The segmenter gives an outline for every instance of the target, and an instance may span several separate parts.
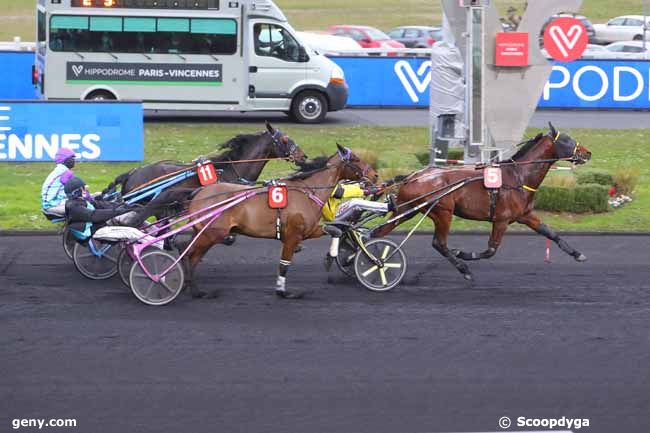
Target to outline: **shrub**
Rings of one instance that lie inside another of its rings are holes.
[[[573,174],[557,174],[555,175],[551,175],[546,178],[543,183],[543,186],[554,187],[558,187],[571,188],[575,187],[576,183],[577,183],[576,178]]]
[[[450,148],[448,151],[448,155],[447,159],[456,160],[462,160],[464,156],[464,148]],[[429,152],[420,152],[415,154],[415,156],[419,163],[423,166],[429,166]]]
[[[429,164],[429,152],[420,152],[415,154],[415,156],[419,163],[423,166],[428,166]]]
[[[611,174],[604,170],[592,169],[588,170],[579,170],[576,175],[578,184],[596,184],[605,186],[610,187],[614,185],[614,180]]]
[[[354,150],[354,153],[362,160],[371,166],[376,170],[379,158],[376,152],[372,150],[362,148]]]
[[[448,159],[455,160],[463,160],[464,156],[464,149],[462,148],[450,148],[448,152]]]
[[[387,181],[394,178],[399,175],[406,175],[410,174],[413,170],[407,168],[397,167],[387,167],[385,168],[381,168],[378,172],[380,177],[380,181]]]
[[[608,192],[609,186],[597,184],[582,184],[573,188],[575,201],[574,202],[574,213],[581,213],[592,212],[596,213],[605,212],[608,210]]]
[[[626,169],[618,169],[615,173],[613,177],[616,188],[618,193],[629,196],[635,189],[638,183],[640,174],[638,169],[624,168]]]
[[[579,184],[573,187],[552,186],[542,185],[536,194],[535,199],[535,208],[539,210],[544,210],[560,212],[585,213],[589,212],[598,213],[608,211],[608,187],[603,185],[595,184]]]

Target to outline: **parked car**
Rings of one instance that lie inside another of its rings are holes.
[[[596,59],[611,58],[610,53],[605,46],[594,44],[588,44],[580,59]]]
[[[644,48],[644,43],[642,40],[636,41],[614,42],[604,47],[607,52],[607,57],[603,58],[628,59],[646,59],[650,58],[650,43],[646,42],[646,47]]]
[[[415,26],[403,26],[392,29],[387,33],[392,39],[401,43],[408,48],[429,48],[437,41],[442,39],[442,29],[439,27]]]
[[[561,13],[563,14],[556,14],[549,18],[543,26],[540,35],[540,45],[543,45],[543,38],[544,32],[549,23],[554,20],[561,17],[572,17],[577,19],[585,26],[589,40],[591,44],[597,43],[596,38],[596,33],[593,24],[584,16],[580,15]]]
[[[629,15],[614,18],[610,20],[605,24],[598,24],[594,25],[595,33],[595,37],[598,43],[607,43],[620,41],[643,40],[644,17],[640,15]],[[646,29],[650,24],[650,18],[646,18]],[[650,34],[646,34],[646,39],[650,38]]]
[[[367,26],[345,25],[336,25],[329,28],[329,33],[338,36],[350,37],[358,43],[364,48],[405,48],[404,44],[401,43],[392,39],[382,31],[372,27]]]
[[[308,32],[297,32],[298,37],[304,45],[321,54],[329,56],[337,56],[344,55],[350,51],[357,51],[362,48],[358,43],[349,37],[337,36],[324,33]]]

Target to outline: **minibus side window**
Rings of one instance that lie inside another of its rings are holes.
[[[263,24],[259,23],[254,25],[254,29],[253,33],[255,53],[259,56],[263,56],[274,57],[285,61],[296,62],[300,62],[300,45],[292,35],[287,30],[280,26],[271,24]]]

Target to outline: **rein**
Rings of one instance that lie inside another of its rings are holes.
[[[198,163],[188,167],[157,177],[149,181],[144,183],[128,192],[131,193],[136,192],[142,189],[160,181],[165,180],[174,176],[180,174],[195,170],[199,165]],[[291,160],[290,157],[276,157],[274,158],[264,158],[243,160],[231,161],[221,161],[215,162],[209,159],[204,161],[214,164],[232,164],[245,163],[260,162],[278,160]]]

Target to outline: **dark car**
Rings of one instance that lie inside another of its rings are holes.
[[[437,41],[442,39],[442,29],[438,27],[416,26],[404,26],[395,28],[388,32],[388,35],[393,39],[402,43],[408,48],[429,48]]]
[[[577,19],[585,26],[589,40],[589,43],[592,44],[596,43],[596,33],[592,23],[585,17],[586,16],[564,13],[554,15],[546,21],[542,28],[540,35],[540,45],[543,45],[543,38],[544,32],[549,23],[554,20],[561,17],[572,17]]]

